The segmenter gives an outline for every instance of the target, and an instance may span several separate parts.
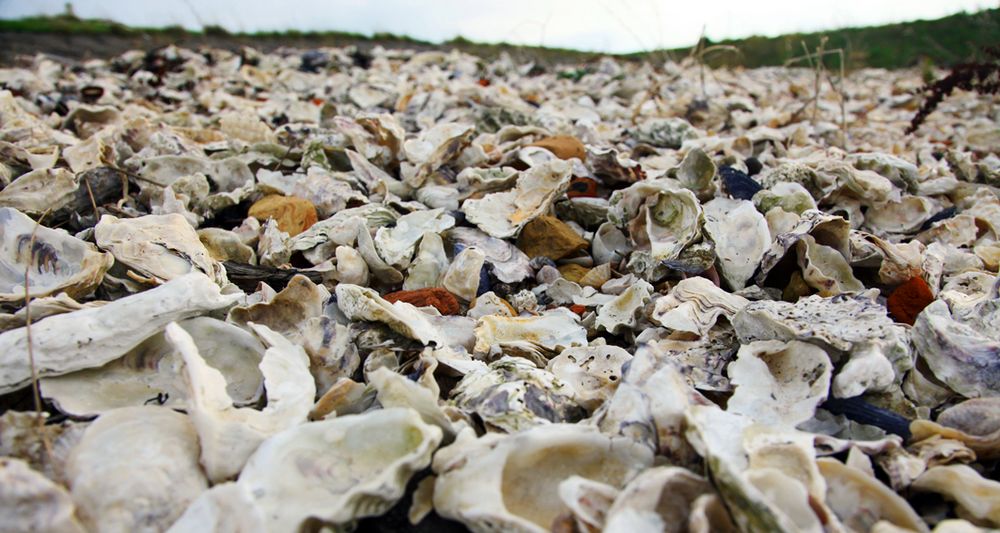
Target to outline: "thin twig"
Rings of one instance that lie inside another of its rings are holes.
[[[86,174],[83,174],[84,182],[91,204],[95,216],[95,220],[99,221],[101,217],[96,202],[90,183],[89,178]]]
[[[25,329],[33,398],[39,435],[50,460],[52,456],[52,445],[48,441],[44,431],[44,419],[38,378],[33,349],[33,341],[31,332],[32,318],[31,313],[30,274],[34,257],[34,247],[38,228],[51,209],[47,209],[38,219],[33,229],[29,240],[27,258],[27,264],[25,268],[24,293],[25,305]]]

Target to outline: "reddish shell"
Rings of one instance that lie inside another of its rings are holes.
[[[569,309],[575,313],[581,316],[586,312],[586,307],[582,305],[573,305],[569,306]]]
[[[898,322],[913,325],[918,314],[928,305],[934,301],[934,297],[926,282],[919,276],[915,276],[897,287],[888,297],[888,307],[890,315]]]
[[[399,291],[387,294],[383,298],[390,303],[398,301],[406,302],[419,307],[433,306],[443,315],[454,315],[460,313],[460,307],[456,297],[446,290],[442,288],[424,288],[426,289],[409,290]]]
[[[491,85],[491,83],[489,79],[485,78],[481,78],[478,80],[478,84],[483,87],[487,87]]]
[[[569,188],[566,194],[569,198],[582,197],[597,197],[598,195],[597,189],[598,185],[596,181],[588,178],[572,178]]]

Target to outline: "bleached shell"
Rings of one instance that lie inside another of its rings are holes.
[[[679,281],[667,295],[657,299],[651,318],[659,324],[672,330],[693,333],[699,336],[705,336],[721,316],[731,321],[737,312],[749,303],[745,298],[722,290],[704,277],[694,277]]]
[[[758,422],[772,426],[792,428],[812,417],[818,404],[826,399],[829,390],[832,367],[828,356],[821,348],[799,341],[757,341],[741,346],[736,359],[728,368],[731,383],[737,388],[727,403],[727,411],[747,416]]]
[[[923,196],[904,195],[900,201],[890,203],[871,209],[866,213],[864,226],[879,234],[908,234],[918,232],[924,223],[940,209],[938,202]]]
[[[470,199],[463,202],[462,209],[468,220],[493,237],[506,238],[516,235],[524,225],[548,210],[554,200],[568,188],[571,177],[570,166],[567,162],[560,160],[553,160],[528,169],[520,175],[513,190],[488,194],[482,199]]]
[[[684,468],[669,466],[658,466],[644,471],[626,485],[618,494],[607,513],[606,524],[603,531],[611,533],[625,533],[639,531],[682,531],[689,520],[694,501],[701,496],[707,494],[714,494],[714,490],[708,481]]]
[[[443,287],[463,301],[469,302],[475,299],[480,283],[480,273],[486,259],[485,253],[476,248],[470,247],[463,250],[456,255],[443,276],[441,283]]]
[[[228,283],[224,267],[212,258],[195,231],[181,214],[149,215],[131,219],[119,219],[111,215],[104,215],[94,229],[95,239],[99,247],[112,253],[116,260],[145,276],[168,281],[193,271],[202,272],[222,286]]]
[[[850,258],[850,227],[846,220],[838,216],[828,215],[820,211],[811,210],[803,213],[796,224],[790,230],[780,233],[774,237],[770,248],[765,254],[760,265],[760,271],[754,279],[759,285],[763,285],[769,273],[786,254],[804,235],[809,234],[813,236],[817,243],[833,248],[841,254],[846,260]]]
[[[579,318],[571,312],[559,308],[538,316],[520,317],[504,317],[496,315],[488,315],[479,319],[475,331],[476,339],[475,352],[482,354],[493,354],[510,350],[523,351],[531,354],[540,355],[546,352],[556,352],[567,348],[587,346],[586,329],[579,324]]]
[[[61,376],[43,378],[40,382],[42,396],[54,402],[60,411],[75,416],[94,416],[120,407],[140,406],[152,401],[167,407],[182,408],[186,406],[187,398],[181,370],[182,361],[171,345],[166,341],[162,332],[158,332],[121,357],[99,368],[88,369]],[[193,338],[207,362],[224,373],[227,383],[227,391],[237,405],[249,405],[260,399],[262,392],[262,377],[256,366],[264,355],[264,346],[250,334],[236,326],[208,317],[196,317],[179,323]]]
[[[935,300],[918,315],[911,335],[915,348],[938,379],[960,394],[969,398],[995,396],[1000,395],[1000,359],[996,358],[1000,350],[1000,343],[994,338],[988,337],[986,331],[979,331],[954,319],[944,300]]]
[[[198,436],[189,418],[166,407],[141,406],[117,409],[104,414],[88,427],[82,439],[72,452],[67,463],[67,477],[79,517],[88,530],[105,531],[147,531],[164,530],[178,518],[191,501],[208,488],[208,481],[198,465]]]
[[[63,292],[76,299],[90,295],[101,282],[105,273],[114,260],[111,254],[97,252],[93,246],[60,230],[56,230],[40,225],[15,209],[0,207],[0,270],[3,274],[0,280],[0,302],[15,302],[25,299],[25,270],[31,265],[28,280],[30,297],[35,298]]]
[[[514,433],[533,426],[562,422],[576,422],[585,416],[585,412],[573,399],[572,392],[549,371],[538,368],[534,362],[522,357],[503,356],[486,367],[472,370],[464,376],[451,392],[455,407],[464,413],[474,414],[481,419],[489,430]]]
[[[715,251],[720,272],[730,288],[734,290],[742,289],[753,275],[764,255],[770,247],[771,239],[766,220],[750,201],[724,198],[715,198],[704,205],[704,232],[715,244]]]
[[[256,264],[257,259],[254,249],[244,244],[238,235],[234,232],[218,228],[204,228],[197,231],[199,239],[213,259],[217,261],[232,261],[249,264]]]
[[[695,340],[686,340],[682,338],[675,338],[665,329],[648,329],[636,337],[636,342],[641,344],[636,353],[649,353],[659,361],[668,362],[680,372],[690,385],[700,390],[730,391],[732,387],[724,372],[725,367],[736,353],[740,344],[731,325],[720,323]]]
[[[33,470],[22,460],[4,456],[0,461],[0,523],[6,531],[33,531],[58,533],[82,533],[84,530],[74,515],[75,507],[69,494],[66,489]]]
[[[906,501],[879,481],[861,471],[849,467],[834,459],[822,458],[816,461],[827,484],[826,502],[844,525],[854,530],[867,530],[879,520],[886,520],[900,527],[919,532],[927,532],[928,528]]]
[[[819,291],[820,296],[831,296],[847,292],[858,292],[864,290],[864,286],[854,275],[850,264],[838,251],[831,247],[817,243],[812,235],[804,234],[796,244],[796,250],[803,280],[811,287]]]
[[[573,475],[604,483],[613,487],[621,487],[643,469],[653,464],[650,451],[626,438],[606,436],[589,427],[575,425],[553,424],[536,427],[510,436],[490,435],[477,439],[469,435],[462,436],[452,445],[439,451],[435,457],[433,467],[438,476],[435,483],[434,502],[435,510],[442,516],[459,521],[476,531],[508,530],[538,532],[546,532],[555,518],[567,509],[558,496],[558,485]]]
[[[562,481],[557,487],[561,502],[568,508],[577,527],[580,531],[596,531],[604,529],[605,519],[606,514],[619,492],[616,488],[601,482],[574,475]]]
[[[384,261],[377,251],[372,237],[368,229],[364,224],[357,225],[357,250],[368,266],[369,271],[380,281],[389,284],[396,284],[402,282],[404,278],[401,272]]]
[[[282,290],[266,301],[257,302],[252,304],[235,306],[228,312],[227,321],[249,330],[249,323],[262,324],[285,336],[295,336],[309,319],[322,316],[324,307],[331,295],[323,285],[316,284],[304,275],[296,274]]]
[[[401,145],[408,161],[417,166],[416,172],[410,177],[405,177],[404,181],[412,187],[418,187],[423,184],[427,177],[440,166],[458,156],[464,147],[469,144],[475,130],[472,124],[440,123],[423,132],[418,138],[408,140]]]
[[[686,190],[661,190],[646,204],[645,229],[653,258],[662,261],[676,259],[683,249],[700,237],[704,220],[702,208],[694,194]]]
[[[348,246],[338,246],[335,251],[337,266],[337,279],[339,282],[357,285],[366,286],[369,280],[369,270],[367,264],[359,253],[355,249]],[[403,286],[406,289],[412,288]]]
[[[228,306],[235,302],[241,295],[223,295],[217,285],[201,273],[190,273],[158,287],[102,305],[49,317],[32,325],[32,340],[35,369],[39,377],[60,375],[83,369],[99,367],[127,353],[169,323]],[[25,327],[0,333],[0,393],[10,392],[30,383],[32,373],[28,363],[27,334]]]
[[[746,343],[755,340],[799,340],[822,346],[835,360],[838,353],[846,353],[872,344],[892,362],[899,376],[912,366],[904,327],[895,324],[888,316],[886,309],[875,301],[872,292],[852,296],[844,295],[826,298],[814,295],[806,298],[801,298],[794,304],[777,301],[752,301],[735,315],[733,323],[741,342]]]
[[[20,176],[0,191],[0,207],[14,208],[21,212],[33,215],[40,215],[48,211],[56,211],[70,204],[73,200],[79,187],[79,178],[73,173],[66,169],[39,169],[24,174]]]
[[[440,392],[436,382],[432,378],[427,381],[433,386],[425,386],[387,368],[383,367],[368,373],[367,377],[370,384],[376,389],[378,402],[385,408],[411,408],[419,413],[424,422],[435,425],[441,429],[443,437],[449,442],[454,436],[455,432],[451,423],[442,410],[438,402]],[[435,359],[429,358],[435,368],[437,364]],[[428,374],[433,375],[433,368],[428,368]]]
[[[424,314],[411,304],[401,301],[390,303],[381,298],[373,289],[342,283],[336,286],[337,306],[350,320],[364,320],[384,323],[398,333],[426,344],[435,343],[439,345],[447,345],[446,337],[430,322],[429,315]]]
[[[183,358],[188,398],[188,410],[201,444],[200,461],[210,479],[216,483],[233,477],[242,469],[247,459],[260,443],[270,436],[306,421],[316,393],[313,377],[309,372],[309,359],[302,348],[292,344],[279,334],[262,325],[250,324],[253,330],[268,346],[259,366],[267,393],[267,406],[261,411],[250,408],[236,408],[226,389],[226,379],[220,371],[208,365],[189,334],[177,324],[169,324],[166,329],[166,337]]]
[[[915,490],[936,492],[951,500],[955,500],[960,508],[959,516],[968,516],[987,523],[994,528],[1000,526],[1000,482],[985,478],[972,468],[965,465],[948,465],[931,467],[915,481],[912,486]]]
[[[448,268],[449,262],[441,236],[435,232],[425,232],[421,238],[415,259],[407,270],[406,278],[403,283],[403,290],[413,290],[425,288],[431,288],[439,286],[442,277]],[[346,280],[341,281],[362,285],[366,283],[357,283]]]
[[[598,308],[596,326],[614,334],[618,334],[627,329],[634,328],[637,324],[637,315],[644,307],[653,291],[652,286],[644,281],[640,280],[609,302]]]
[[[412,212],[396,219],[396,225],[391,228],[383,227],[378,230],[374,239],[376,249],[380,255],[388,264],[402,268],[407,267],[414,252],[415,247],[425,232],[439,233],[455,225],[455,219],[444,212],[443,208]]]
[[[530,260],[527,255],[510,242],[490,236],[478,229],[465,227],[456,227],[446,232],[446,239],[452,244],[460,244],[466,247],[474,247],[485,253],[486,261],[493,267],[493,273],[502,283],[518,283],[534,274],[533,270],[530,265]]]
[[[817,209],[816,203],[806,188],[795,182],[780,182],[775,184],[770,188],[759,191],[753,196],[752,201],[760,213],[767,213],[776,206],[789,213],[801,214],[810,209]]]
[[[687,152],[676,171],[677,179],[681,182],[682,186],[696,193],[701,197],[707,196],[711,197],[715,191],[715,186],[712,180],[716,173],[716,164],[699,148],[693,148]]]
[[[596,262],[600,264],[619,261],[628,254],[631,249],[628,239],[623,232],[610,222],[603,222],[595,233],[591,245],[591,254]]]
[[[178,520],[167,529],[167,533],[196,533],[201,532],[224,533],[266,533],[263,514],[259,508],[255,506],[250,495],[244,487],[234,482],[219,483],[203,493],[190,504]]]
[[[621,380],[624,364],[632,359],[632,354],[620,347],[606,345],[566,348],[560,354],[549,361],[546,368],[570,388],[574,400],[588,411],[592,412],[610,397]]]
[[[442,439],[441,429],[422,422],[419,414],[411,409],[392,408],[305,424],[285,431],[265,441],[250,458],[236,483],[244,488],[264,516],[267,531],[296,533],[311,516],[332,524],[346,524],[363,517],[382,514],[403,496],[409,478],[430,464],[432,454]]]

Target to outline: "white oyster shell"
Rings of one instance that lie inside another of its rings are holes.
[[[659,466],[644,471],[625,486],[618,494],[607,513],[606,524],[603,531],[622,533],[638,531],[660,531],[679,532],[684,531],[689,521],[694,501],[702,495],[715,493],[712,486],[707,480],[684,468],[668,466]]]
[[[555,518],[567,509],[559,497],[558,485],[573,474],[619,488],[652,463],[652,455],[649,450],[625,438],[605,436],[592,428],[576,425],[554,424],[534,428],[512,435],[491,434],[477,439],[468,434],[460,435],[456,442],[436,454],[433,466],[438,475],[434,491],[434,507],[444,517],[461,521],[473,530],[483,531],[510,530],[537,532],[548,531]]]
[[[93,307],[49,317],[32,325],[31,333],[35,366],[38,377],[66,374],[78,370],[99,367],[124,355],[171,322],[199,315],[205,312],[229,306],[241,295],[223,295],[217,285],[201,273],[190,273],[153,289],[123,298],[98,307]],[[27,333],[24,327],[0,333],[0,394],[13,391],[29,383],[32,373],[28,362]]]
[[[187,416],[164,407],[141,406],[118,409],[104,414],[88,427],[82,439],[72,452],[67,463],[68,482],[82,522],[90,531],[163,531],[178,518],[191,501],[208,488],[208,482],[198,463],[198,435]]]
[[[495,315],[484,316],[478,320],[475,332],[476,339],[475,352],[481,354],[495,354],[512,350],[532,356],[539,357],[546,352],[554,352],[568,348],[587,345],[586,329],[579,324],[579,318],[572,312],[559,308],[538,316],[520,317],[506,317]]]
[[[652,285],[642,280],[641,279],[612,300],[599,307],[597,315],[596,325],[613,334],[619,334],[628,329],[634,328],[637,323],[637,315],[644,307],[653,291]]]
[[[267,406],[261,411],[250,408],[236,408],[226,389],[226,379],[220,371],[208,365],[189,334],[177,324],[169,324],[166,329],[166,337],[183,358],[186,381],[188,388],[188,409],[201,444],[200,461],[210,479],[219,482],[235,476],[243,467],[247,459],[260,443],[270,436],[306,421],[316,393],[313,377],[309,372],[309,360],[303,349],[263,325],[251,324],[254,332],[269,346],[259,365],[263,377],[268,400]]]
[[[853,469],[834,459],[822,458],[816,461],[827,484],[826,500],[843,525],[854,530],[867,530],[880,520],[886,520],[900,527],[919,532],[925,532],[929,529],[905,500],[876,479],[859,470]]]
[[[373,289],[342,283],[336,286],[337,306],[350,320],[364,320],[384,323],[398,333],[426,344],[435,343],[442,345],[448,344],[445,334],[432,324],[429,315],[423,313],[411,304],[401,301],[390,303],[383,299]]]
[[[518,178],[514,190],[487,194],[483,199],[470,199],[463,202],[462,209],[468,220],[493,237],[504,238],[515,236],[525,224],[548,210],[554,200],[567,189],[571,177],[570,166],[567,162],[557,159],[540,164],[525,171]]]
[[[193,271],[198,271],[208,276],[222,286],[228,283],[224,267],[212,258],[195,231],[181,214],[151,215],[130,219],[119,219],[111,215],[103,215],[94,232],[96,241],[99,247],[113,253],[115,259],[144,276],[168,281]]]
[[[19,459],[4,456],[0,461],[0,523],[6,531],[32,531],[57,533],[82,533],[84,530],[74,515],[76,508],[67,490],[30,468],[27,463]]]
[[[475,228],[461,227],[456,227],[446,232],[447,240],[454,244],[460,244],[466,247],[474,247],[485,253],[486,261],[493,267],[493,273],[500,282],[507,283],[516,283],[522,281],[534,273],[530,265],[527,255],[511,243],[505,240],[493,237]]]
[[[237,484],[245,489],[265,518],[266,530],[276,532],[297,532],[307,519],[314,518],[333,524],[347,524],[361,517],[382,514],[403,496],[409,478],[430,464],[432,455],[443,435],[438,427],[424,423],[417,411],[401,408],[391,408],[301,425],[278,434],[261,444],[241,473]]]
[[[380,227],[374,238],[375,246],[380,255],[388,264],[402,268],[408,267],[416,245],[424,233],[429,231],[439,233],[455,225],[455,219],[444,212],[443,208],[429,210],[417,211],[400,217],[396,220],[396,224],[393,228]]]
[[[764,255],[770,247],[771,239],[766,220],[750,201],[722,198],[715,198],[704,205],[705,233],[715,244],[715,250],[720,273],[732,290],[742,289],[753,275]]]
[[[25,298],[25,271],[30,267],[28,281],[30,297],[35,298],[63,292],[76,299],[87,296],[100,284],[106,271],[112,265],[114,260],[111,254],[101,253],[85,242],[69,235],[64,230],[56,230],[37,224],[31,219],[15,209],[0,207],[0,302],[18,302]]]
[[[911,336],[917,351],[937,378],[962,395],[971,398],[1000,395],[1000,360],[997,356],[1000,351],[1000,342],[988,335],[987,331],[974,328],[953,318],[946,302],[942,300],[936,300],[929,305],[917,316]]]
[[[618,346],[598,345],[566,349],[548,362],[547,369],[571,389],[573,399],[589,411],[593,411],[611,397],[621,380],[624,364],[632,359],[632,354]]]
[[[681,331],[703,336],[715,325],[721,316],[732,322],[734,315],[750,302],[744,298],[723,290],[704,277],[693,277],[681,281],[671,289],[670,293],[657,299],[652,316],[653,320],[663,326],[675,331]]]
[[[40,382],[42,396],[54,402],[60,411],[76,416],[92,416],[120,407],[143,405],[153,401],[160,405],[175,408],[185,408],[187,399],[181,370],[182,360],[174,349],[166,340],[162,332],[158,332],[121,357],[99,368],[87,369],[65,375],[43,378]],[[257,366],[264,354],[264,346],[248,332],[219,320],[208,317],[198,317],[178,322],[193,338],[200,351],[210,365],[221,370],[227,381],[227,390],[236,405],[248,405],[258,401],[262,392],[262,377]]]
[[[826,399],[829,390],[832,367],[828,356],[821,348],[799,341],[758,341],[741,346],[736,359],[728,368],[730,379],[736,390],[727,403],[727,411],[744,415],[758,422],[772,426],[793,428],[812,417],[818,404]]]

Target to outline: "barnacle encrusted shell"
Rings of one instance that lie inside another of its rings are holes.
[[[552,424],[509,435],[491,434],[478,438],[468,434],[460,435],[454,444],[438,451],[434,459],[433,467],[438,476],[435,483],[434,504],[436,511],[443,516],[460,521],[475,531],[511,530],[537,532],[547,531],[555,518],[566,510],[557,490],[560,483],[574,474],[619,488],[652,463],[652,455],[648,449],[626,438],[607,436],[590,427],[564,424]]]
[[[117,409],[104,414],[88,427],[82,439],[72,452],[67,463],[68,483],[81,520],[87,529],[101,531],[164,530],[178,518],[191,501],[208,488],[208,482],[198,463],[199,437],[188,417],[165,407],[141,406]]]
[[[111,254],[98,252],[93,246],[69,235],[64,230],[55,230],[39,224],[14,208],[0,208],[0,303],[21,301],[25,296],[25,272],[30,264],[28,283],[30,297],[35,298],[63,292],[76,299],[90,295],[101,282],[105,273],[115,260]]]
[[[105,305],[52,316],[38,322],[32,326],[32,337],[34,361],[38,377],[60,375],[82,369],[98,367],[122,356],[171,322],[199,315],[205,312],[229,306],[241,295],[223,295],[218,286],[201,273],[190,273],[153,289],[116,300]],[[10,392],[27,384],[32,378],[27,349],[27,333],[24,327],[0,333],[0,393]]]
[[[361,517],[383,514],[403,495],[409,478],[430,464],[432,454],[441,441],[442,433],[438,427],[424,423],[416,411],[404,408],[391,408],[304,424],[278,434],[265,441],[249,459],[237,482],[250,494],[253,505],[261,510],[268,531],[297,532],[310,517],[333,525],[346,525]]]

